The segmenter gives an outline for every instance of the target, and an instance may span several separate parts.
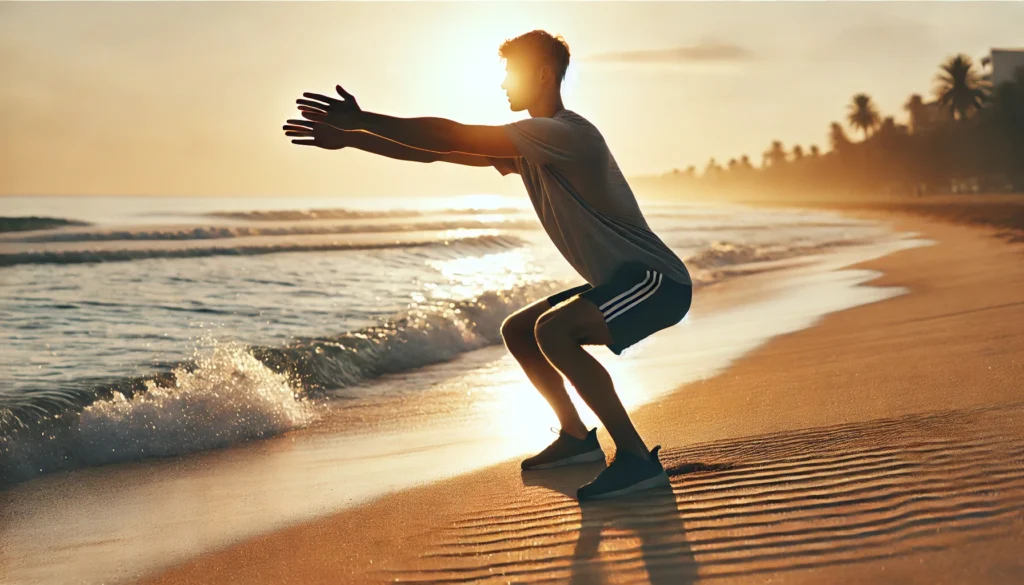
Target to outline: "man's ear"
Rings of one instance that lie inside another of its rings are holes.
[[[553,79],[554,75],[552,68],[548,65],[542,65],[540,69],[539,78],[541,82]]]

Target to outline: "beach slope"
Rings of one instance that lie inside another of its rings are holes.
[[[635,421],[650,445],[660,444],[672,489],[580,507],[571,494],[601,469],[593,465],[522,475],[515,461],[389,496],[336,515],[242,542],[149,577],[148,583],[339,583],[406,582],[457,583],[688,583],[710,578],[719,583],[1019,583],[1024,581],[1024,313],[1024,246],[996,236],[998,228],[954,225],[916,216],[862,212],[937,241],[936,245],[902,251],[861,265],[884,274],[868,285],[907,287],[909,294],[829,315],[814,327],[774,339],[718,376],[683,386],[670,396],[636,410]]]

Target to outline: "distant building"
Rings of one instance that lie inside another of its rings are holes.
[[[982,59],[982,66],[988,69],[986,75],[991,82],[993,86],[998,86],[999,84],[1013,80],[1015,72],[1018,68],[1024,67],[1024,49],[991,49],[990,55]]]

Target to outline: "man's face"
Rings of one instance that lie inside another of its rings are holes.
[[[505,90],[511,111],[521,111],[527,109],[535,101],[540,88],[537,70],[528,63],[520,59],[509,59],[505,63],[506,75],[501,87]]]

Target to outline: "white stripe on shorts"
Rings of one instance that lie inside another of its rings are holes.
[[[646,275],[643,281],[625,292],[602,304],[599,308],[605,316],[616,308],[612,305],[621,305],[640,294],[644,294],[642,290],[638,292],[636,291],[642,288],[646,289],[652,278],[651,271],[647,271]],[[621,298],[621,303],[619,302]]]
[[[656,280],[652,289],[648,292],[628,305],[614,312],[614,314],[610,314],[606,316],[606,323],[623,314],[636,305],[653,295],[660,287],[663,275],[657,272]]]
[[[646,297],[651,290],[655,288],[658,284],[659,273],[655,271],[652,271],[652,281],[635,293],[615,305],[604,312],[607,321],[609,316],[619,313],[624,308],[642,297]]]

